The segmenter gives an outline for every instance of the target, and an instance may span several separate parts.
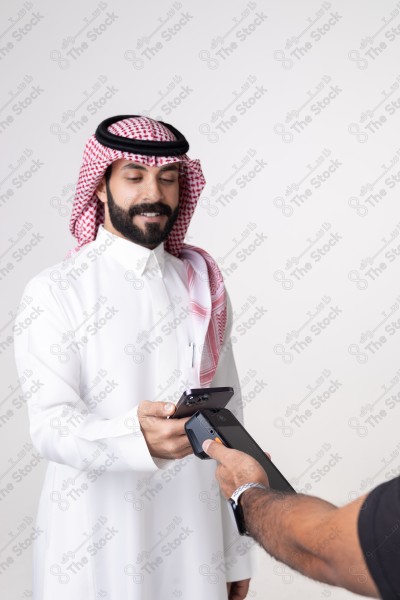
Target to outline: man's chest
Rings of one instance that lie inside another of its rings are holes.
[[[71,324],[67,346],[68,352],[79,355],[82,383],[88,391],[99,381],[109,379],[117,383],[118,390],[135,388],[139,396],[151,399],[162,399],[198,383],[194,367],[198,360],[194,355],[194,348],[199,346],[201,341],[195,340],[188,289],[182,277],[169,273],[165,277],[153,276],[137,278],[127,277],[125,273],[117,270],[110,274],[103,273],[86,281],[79,293],[75,292],[68,306],[69,320]]]

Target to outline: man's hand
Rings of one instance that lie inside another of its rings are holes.
[[[242,600],[246,598],[249,590],[250,579],[245,579],[247,580],[243,580],[235,582],[227,582],[228,600]]]
[[[219,443],[207,439],[203,444],[203,449],[210,457],[215,459],[220,463],[217,468],[216,472],[216,476],[225,497],[229,498],[236,489],[242,485],[249,482],[260,483],[268,487],[269,483],[267,475],[259,463],[249,455],[240,451],[228,448]]]
[[[142,432],[144,436],[151,455],[156,458],[171,459],[180,459],[192,453],[192,449],[185,432],[184,425],[188,420],[188,418],[176,419],[167,419],[167,417],[173,415],[175,411],[175,405],[171,403],[143,401],[139,404],[138,411],[138,417]]]

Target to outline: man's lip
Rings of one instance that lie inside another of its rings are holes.
[[[156,221],[162,219],[163,217],[167,218],[167,215],[162,214],[155,216],[148,216],[144,214],[137,214],[133,216],[135,217],[139,217],[150,221]]]

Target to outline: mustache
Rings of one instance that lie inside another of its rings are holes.
[[[152,203],[144,203],[136,205],[130,208],[128,212],[130,218],[131,217],[142,214],[146,212],[155,212],[159,213],[168,217],[172,215],[172,209],[167,205],[159,201]]]

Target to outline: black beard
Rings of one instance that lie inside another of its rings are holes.
[[[115,202],[107,181],[106,185],[108,210],[111,222],[114,228],[126,238],[135,243],[150,249],[154,248],[166,240],[173,227],[178,216],[179,208],[179,204],[174,211],[167,205],[159,201],[152,203],[143,203],[132,207],[127,211],[118,206]],[[157,212],[168,217],[167,221],[164,227],[157,223],[146,223],[144,230],[134,224],[132,220],[133,216],[137,214],[141,214],[144,212]]]

